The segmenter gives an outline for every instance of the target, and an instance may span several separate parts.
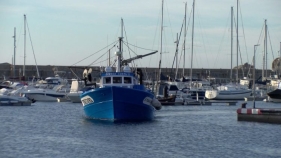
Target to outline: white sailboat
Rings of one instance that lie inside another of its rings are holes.
[[[252,91],[250,88],[249,90],[247,86],[243,86],[237,83],[238,84],[233,84],[231,81],[231,83],[224,85],[216,87],[216,89],[214,89],[206,90],[205,95],[206,98],[208,99],[227,100],[244,100],[245,97],[249,97],[251,95]],[[238,17],[237,19],[237,32],[236,30],[237,36],[237,66],[236,77],[236,81],[238,81],[238,40]],[[232,26],[233,24],[233,9],[231,6],[231,17],[232,15],[231,21]],[[232,45],[233,39],[232,41],[233,35],[231,30],[231,55],[232,53]],[[238,0],[237,1],[237,18],[238,16]],[[231,56],[231,64],[232,64],[232,54]],[[231,72],[231,80],[232,78],[232,71]],[[231,65],[231,69],[232,69],[232,65]],[[233,26],[230,27],[233,28]]]

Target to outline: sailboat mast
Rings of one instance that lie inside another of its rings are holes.
[[[264,24],[265,28],[265,32],[263,33],[265,33],[264,44],[264,48],[263,59],[263,63],[262,76],[262,80],[264,80],[264,77],[268,75],[267,74],[265,75],[264,71],[268,70],[267,69],[267,65],[266,67],[267,63],[267,24],[266,23],[267,21],[266,18],[264,23],[266,24]]]
[[[26,55],[26,16],[24,13],[24,58],[23,71],[23,78],[25,75],[25,69]]]
[[[176,69],[175,78],[179,78],[177,77],[178,73],[178,66],[179,68],[178,63],[178,45],[179,41],[178,32],[177,34],[177,38],[175,44],[176,42]]]
[[[265,18],[265,75],[267,78],[267,21]]]
[[[232,66],[233,62],[232,64],[233,60],[232,58],[233,56],[233,7],[231,7],[231,63],[230,76],[230,80],[234,79],[233,78],[232,73]]]
[[[159,68],[159,81],[161,81],[161,67],[162,53],[162,39],[163,25],[163,12],[164,0],[162,0],[162,12],[161,25],[160,38],[161,38],[160,41],[161,39],[160,46],[160,53]]]
[[[16,28],[14,28],[14,37],[13,35],[14,41],[14,51],[13,64],[13,77],[15,77],[15,65],[16,51]]]
[[[238,26],[239,28],[238,21],[238,10],[239,4],[238,6],[239,0],[237,0],[237,25],[236,29],[237,37],[237,44],[236,42],[237,49],[236,47],[237,55],[236,53],[237,57],[237,61],[236,59],[237,63],[236,74],[236,82],[238,82],[238,47],[239,43],[238,38]]]
[[[185,27],[184,32],[184,44],[183,42],[184,46],[184,49],[183,47],[184,51],[183,64],[183,78],[185,74],[184,71],[185,73],[185,49],[186,35],[186,18],[187,6],[187,2],[185,2],[185,24],[184,29]]]
[[[195,9],[194,11],[195,7],[195,0],[193,0],[193,16],[192,31],[192,38],[191,53],[191,62],[190,77],[190,86],[191,88],[192,78],[192,70],[193,66],[192,68],[193,62],[193,47],[194,33],[194,15]]]

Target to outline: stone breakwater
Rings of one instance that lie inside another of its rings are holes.
[[[44,65],[38,65],[39,74],[43,79],[47,77],[54,76],[54,72],[57,71],[64,72],[63,77],[71,79],[72,78],[76,78],[75,74],[82,78],[82,76],[85,66],[78,66],[75,68],[70,69],[69,66]],[[230,73],[231,73],[230,69],[223,69],[201,68],[193,68],[192,73],[193,78],[208,78],[209,75],[211,78],[215,78],[223,82],[230,78]],[[15,76],[13,73],[12,65],[8,63],[2,63],[0,66],[0,80],[4,80],[3,79],[5,75],[6,79],[14,76],[17,77],[22,76],[23,66],[21,65],[15,65]],[[142,69],[144,75],[144,79],[157,79],[158,72],[158,68],[139,67]],[[36,65],[26,65],[25,68],[26,79],[32,80],[33,76],[37,76]],[[162,68],[162,73],[164,77],[168,76],[175,73],[175,69],[169,68]],[[92,75],[94,77],[99,77],[100,73],[100,67],[94,66],[90,68],[94,69],[93,70]],[[243,73],[242,69],[239,69],[238,74],[239,78],[242,78],[247,75],[248,70],[245,69]],[[262,70],[256,69],[256,76],[257,78],[262,75]],[[190,69],[186,68],[184,73],[186,77],[190,75]],[[180,67],[178,70],[178,76],[183,76],[182,73],[183,72]],[[233,79],[235,79],[236,73],[236,68],[232,72]],[[271,70],[267,70],[267,74],[270,74]],[[252,75],[252,69],[251,72]]]

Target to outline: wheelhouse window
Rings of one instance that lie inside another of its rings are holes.
[[[131,84],[132,82],[132,81],[131,77],[124,77],[124,84]]]
[[[122,77],[113,77],[113,83],[122,83]]]
[[[104,77],[104,83],[109,84],[111,83],[111,77]]]

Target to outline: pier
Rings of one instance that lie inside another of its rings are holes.
[[[278,109],[278,108],[271,109],[267,108],[246,108],[246,104],[244,103],[243,102],[242,107],[237,109],[237,120],[240,121],[258,122],[269,123],[277,124],[281,124],[281,108]]]
[[[197,100],[199,101],[195,100],[188,100],[190,101],[181,102],[183,103],[175,102],[161,102],[162,106],[175,106],[179,105],[186,106],[207,106],[216,105],[220,105],[235,106],[237,103],[237,101],[227,100]]]

